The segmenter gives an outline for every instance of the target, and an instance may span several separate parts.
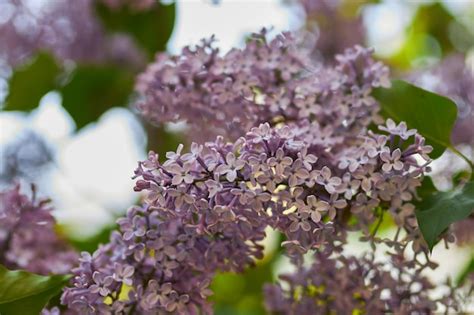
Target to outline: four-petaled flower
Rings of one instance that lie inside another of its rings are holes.
[[[326,190],[329,194],[332,194],[336,192],[336,189],[342,182],[341,178],[337,177],[332,177],[331,174],[331,170],[326,166],[324,166],[319,173],[319,174],[316,179],[317,183],[324,186]]]
[[[396,149],[391,153],[387,150],[383,151],[380,155],[380,159],[385,163],[382,165],[382,169],[385,173],[389,173],[392,169],[399,171],[403,169],[404,165],[402,161],[400,159],[402,155],[402,154],[400,149]]]
[[[311,195],[307,197],[306,201],[307,205],[307,209],[310,213],[311,219],[316,223],[320,221],[321,221],[322,214],[326,213],[329,209],[330,207],[328,203],[324,201],[320,200],[317,200],[316,196],[312,195]]]
[[[233,182],[237,177],[237,172],[242,169],[245,165],[244,161],[237,158],[236,157],[233,152],[229,152],[226,156],[225,160],[226,164],[222,164],[218,166],[215,170],[215,173],[221,175],[226,175],[226,179],[230,182]]]

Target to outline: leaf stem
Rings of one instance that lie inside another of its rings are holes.
[[[471,161],[470,161],[468,157],[467,157],[461,152],[456,148],[454,146],[450,145],[448,148],[454,153],[465,161],[469,166],[471,170],[471,178],[474,172],[474,163]]]

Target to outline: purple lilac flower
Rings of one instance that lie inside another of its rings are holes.
[[[147,70],[138,77],[136,88],[142,99],[136,105],[146,119],[156,123],[185,120],[191,129],[189,136],[194,140],[208,140],[220,135],[235,140],[253,127],[264,121],[272,124],[296,122],[300,128],[305,127],[312,138],[323,146],[341,140],[339,131],[357,133],[374,119],[378,109],[376,101],[369,95],[373,87],[388,86],[388,69],[380,63],[372,59],[370,50],[358,46],[337,57],[335,66],[327,67],[311,64],[308,53],[298,48],[297,40],[289,33],[281,34],[271,41],[267,40],[266,30],[252,35],[244,49],[232,49],[222,57],[214,46],[214,39],[204,40],[197,47],[186,47],[180,56],[157,55],[155,62],[148,66]],[[241,87],[242,78],[246,78],[246,88]],[[333,127],[342,125],[336,132]],[[278,62],[270,61],[278,58]]]
[[[242,271],[264,255],[260,243],[268,226],[287,236],[282,245],[294,263],[300,266],[307,251],[340,253],[347,242],[347,230],[358,230],[374,245],[378,239],[370,228],[383,211],[389,212],[398,226],[397,236],[390,246],[412,246],[417,254],[428,250],[419,232],[412,202],[430,160],[428,154],[432,149],[415,130],[408,130],[405,123],[383,122],[378,115],[379,106],[370,95],[372,88],[389,85],[387,68],[372,59],[370,50],[357,46],[336,57],[336,66],[317,68],[308,67],[304,56],[297,52],[291,34],[282,34],[270,42],[263,31],[252,36],[243,50],[235,49],[221,57],[210,39],[195,48],[185,47],[181,56],[158,55],[156,60],[138,80],[137,87],[143,98],[138,107],[144,116],[152,121],[187,120],[192,130],[205,130],[203,139],[218,134],[216,139],[203,145],[192,143],[190,153],[183,153],[183,145],[166,154],[166,161],[160,162],[157,154],[152,151],[146,161],[140,162],[135,174],[137,180],[135,190],[146,192],[144,206],[130,208],[126,217],[119,220],[120,232],[114,233],[110,242],[91,255],[84,254],[80,267],[75,270],[74,286],[64,290],[63,303],[82,313],[134,312],[144,313],[171,312],[186,314],[212,311],[206,298],[210,293],[208,286],[215,270]],[[120,296],[125,280],[129,291],[128,297]],[[373,123],[379,126],[379,132],[369,131],[368,126]],[[416,307],[425,307],[425,299],[415,300]],[[376,309],[398,309],[391,305]],[[397,240],[403,230],[403,241]],[[349,220],[353,214],[355,223]]]
[[[50,211],[47,200],[36,201],[34,195],[32,199],[20,193],[20,188],[18,184],[16,187],[0,192],[0,263],[11,269],[24,269],[34,273],[45,274],[53,273],[62,274],[69,273],[71,269],[76,263],[77,255],[68,244],[55,233],[54,229],[55,221]]]
[[[15,0],[6,0],[2,2],[2,7],[5,11],[7,19],[0,26],[0,35],[2,42],[0,49],[1,60],[5,62],[7,66],[14,67],[22,63],[37,52],[43,50],[51,51],[56,57],[62,60],[75,60],[92,62],[105,60],[118,62],[136,67],[143,64],[145,58],[130,38],[124,35],[118,35],[108,36],[96,16],[94,10],[95,0],[79,0],[71,1],[63,0],[47,1],[39,8],[32,8],[29,1]]]
[[[119,220],[120,232],[113,235],[110,243],[102,247],[92,256],[85,254],[79,268],[75,269],[74,286],[65,290],[62,302],[83,313],[106,312],[119,310],[151,311],[172,311],[184,314],[210,309],[206,297],[209,292],[207,285],[216,270],[242,271],[263,255],[259,242],[265,237],[265,229],[269,226],[284,233],[287,238],[285,245],[290,253],[298,249],[300,254],[341,238],[343,234],[344,212],[350,211],[353,195],[365,192],[360,188],[346,200],[341,178],[345,172],[337,167],[338,158],[327,159],[319,148],[299,139],[302,131],[286,126],[271,128],[269,124],[262,124],[234,142],[225,143],[220,137],[191,154],[181,154],[181,145],[176,152],[167,154],[169,159],[163,163],[159,162],[157,154],[151,152],[148,160],[140,163],[135,173],[138,178],[136,190],[148,192],[145,207],[129,209],[127,217]],[[403,158],[403,169],[392,169],[387,173],[382,171],[383,161],[380,156],[369,158],[366,150],[367,159],[375,165],[381,179],[368,194],[376,199],[381,190],[397,199],[400,190],[386,189],[385,185],[396,185],[399,181],[418,180],[423,167],[416,165],[410,154]],[[131,288],[127,299],[119,299],[124,275]],[[396,215],[397,206],[391,204],[392,197],[380,201]],[[402,191],[411,197],[417,185],[403,185]],[[185,166],[191,178],[185,182],[182,173],[174,171]],[[325,177],[326,181],[317,180],[318,176],[328,172],[330,166],[335,171]],[[110,298],[112,303],[105,303],[105,298]],[[362,137],[360,143],[368,143]],[[332,185],[328,192],[328,182]],[[402,203],[411,198],[403,198]]]
[[[305,315],[334,313],[341,314],[365,313],[372,314],[432,314],[442,305],[448,311],[458,310],[458,299],[451,293],[434,300],[430,296],[435,287],[428,279],[419,273],[420,268],[405,259],[401,249],[388,253],[389,260],[385,262],[376,261],[370,252],[361,257],[326,254],[320,251],[314,255],[314,261],[310,267],[300,266],[294,274],[285,274],[280,277],[285,286],[285,290],[280,284],[265,285],[265,302],[267,310],[276,314],[298,314]]]

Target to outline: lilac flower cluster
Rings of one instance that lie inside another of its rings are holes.
[[[286,274],[281,276],[284,286],[277,284],[264,286],[266,309],[272,314],[296,314],[301,315],[324,314],[356,314],[360,313],[375,314],[432,314],[442,307],[447,312],[457,310],[457,304],[458,298],[453,290],[448,289],[448,293],[437,299],[431,298],[435,287],[420,271],[432,263],[430,262],[420,267],[416,261],[408,261],[403,254],[404,249],[400,248],[394,252],[388,254],[389,259],[385,262],[377,261],[371,253],[361,257],[339,255],[329,255],[317,251],[314,256],[314,261],[310,267],[300,267],[294,274]]]
[[[269,42],[264,29],[260,34],[253,34],[243,50],[234,49],[222,57],[209,40],[194,48],[185,48],[181,56],[158,55],[156,60],[138,80],[137,90],[144,96],[138,107],[144,116],[155,122],[186,120],[193,130],[206,130],[205,138],[220,134],[215,140],[204,144],[192,143],[190,152],[184,153],[182,144],[175,152],[168,152],[163,163],[153,151],[137,168],[135,190],[147,193],[144,206],[131,208],[125,218],[119,220],[120,230],[103,246],[92,255],[84,254],[79,267],[74,270],[73,286],[65,290],[61,301],[72,309],[84,314],[103,313],[164,313],[192,314],[212,312],[206,297],[211,293],[208,286],[216,270],[241,272],[263,256],[262,240],[268,227],[281,232],[287,239],[281,244],[300,269],[306,252],[315,251],[318,258],[310,274],[326,268],[328,272],[308,284],[311,297],[318,292],[332,298],[335,288],[327,288],[330,275],[340,272],[348,285],[355,281],[357,285],[346,299],[362,302],[373,297],[381,301],[357,305],[367,310],[404,311],[406,302],[415,303],[414,310],[430,310],[434,307],[427,299],[428,294],[403,290],[414,282],[430,289],[430,285],[418,274],[424,267],[403,269],[405,279],[395,288],[397,280],[379,264],[370,259],[344,258],[340,253],[347,242],[346,231],[362,231],[363,239],[375,244],[382,241],[375,234],[384,214],[389,212],[398,227],[395,239],[389,242],[391,246],[412,246],[417,254],[428,251],[418,229],[412,201],[428,167],[431,148],[417,132],[389,119],[384,123],[377,114],[380,107],[370,93],[374,87],[389,85],[387,68],[372,59],[370,50],[357,46],[338,56],[334,66],[311,67],[296,49],[295,41],[290,34],[282,34]],[[292,314],[307,311],[276,287],[271,287],[278,298],[267,303],[271,310]],[[392,265],[401,270],[408,264],[420,264],[402,259],[400,252],[395,252]],[[397,289],[383,298],[381,287]],[[360,288],[367,282],[370,289]]]
[[[283,33],[269,42],[266,29],[252,35],[243,49],[233,49],[224,56],[220,56],[218,49],[213,47],[214,39],[204,40],[196,47],[186,47],[180,56],[157,55],[156,59],[138,79],[136,89],[142,97],[137,106],[142,115],[153,122],[187,121],[191,128],[190,137],[196,141],[196,133],[207,140],[217,135],[221,135],[236,139],[258,124],[267,122],[271,124],[295,122],[308,128],[324,142],[331,142],[339,130],[358,134],[360,127],[369,124],[378,109],[376,102],[370,95],[372,87],[389,86],[388,68],[372,59],[370,50],[358,46],[339,56],[334,67],[311,66],[307,52],[302,52],[298,47],[297,41],[291,34]]]
[[[288,248],[288,253],[298,259],[305,252],[337,239],[344,229],[338,229],[344,222],[344,212],[351,211],[368,215],[380,204],[391,209],[400,220],[402,227],[412,213],[400,211],[412,197],[424,167],[417,164],[412,156],[430,150],[422,145],[422,138],[402,151],[386,145],[390,138],[393,145],[416,134],[402,125],[396,126],[390,122],[380,128],[389,131],[390,136],[373,135],[361,138],[360,149],[354,159],[338,159],[303,140],[305,133],[286,126],[271,128],[269,124],[262,124],[234,142],[227,143],[220,137],[204,146],[194,143],[189,153],[182,154],[182,146],[175,152],[169,152],[165,163],[159,163],[157,154],[151,153],[148,160],[141,163],[136,171],[136,191],[147,191],[146,207],[129,209],[127,217],[119,221],[121,233],[115,234],[109,244],[101,248],[92,256],[83,256],[80,267],[75,270],[74,287],[65,290],[62,301],[70,307],[86,313],[132,310],[143,312],[171,311],[186,314],[209,309],[205,297],[209,294],[208,285],[213,273],[217,270],[241,271],[262,256],[262,246],[258,244],[265,236],[265,228],[269,226],[284,233],[287,239],[282,245]],[[120,299],[120,293],[125,283],[129,288],[128,298]],[[353,177],[348,169],[353,170],[358,177]],[[370,144],[377,141],[379,147]]]
[[[205,298],[211,293],[207,288],[213,271],[210,267],[211,261],[207,262],[203,252],[212,244],[212,238],[193,234],[178,220],[163,221],[159,211],[151,207],[133,207],[127,211],[127,216],[119,220],[120,232],[114,232],[109,243],[100,247],[92,256],[86,252],[82,254],[79,267],[73,270],[75,275],[74,286],[65,290],[62,297],[62,303],[69,306],[69,310],[82,314],[158,314],[167,313],[198,314],[199,310],[210,314],[210,308]],[[227,245],[223,236],[220,247],[224,250]],[[210,250],[207,255],[218,255]]]
[[[43,50],[51,51],[58,59],[94,62],[99,61],[114,61],[133,66],[141,66],[144,60],[142,54],[130,38],[124,35],[118,35],[108,36],[96,16],[94,10],[95,0],[77,0],[73,1],[59,0],[45,2],[39,7],[28,1],[16,0],[4,0],[1,5],[5,13],[5,19],[0,25],[0,37],[2,41],[0,48],[0,66],[7,65],[6,69],[0,68],[0,76],[4,76],[1,71],[9,71],[7,67],[14,67],[22,63],[37,52]]]
[[[36,201],[34,195],[32,199],[20,193],[20,186],[15,187],[0,193],[0,263],[10,269],[24,269],[35,273],[44,274],[55,273],[64,274],[70,272],[71,268],[76,264],[77,258],[77,253],[62,239],[55,233],[54,229],[55,221],[47,204],[48,200]]]

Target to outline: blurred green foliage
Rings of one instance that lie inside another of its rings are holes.
[[[21,111],[28,111],[36,108],[41,98],[47,93],[56,87],[57,83],[57,78],[60,72],[60,67],[52,56],[45,52],[39,52],[30,62],[15,69],[9,81],[9,91],[4,106],[4,110]]]
[[[123,65],[107,62],[94,64],[77,62],[72,70],[63,68],[53,55],[43,52],[39,52],[30,63],[15,69],[9,81],[9,90],[4,109],[11,110],[29,111],[37,107],[42,96],[52,90],[57,90],[61,93],[63,100],[63,105],[75,121],[78,129],[80,129],[89,123],[97,120],[104,112],[113,107],[127,105],[128,100],[132,93],[135,76],[142,69],[131,70]],[[156,52],[165,50],[173,29],[175,21],[175,3],[165,5],[158,2],[149,10],[135,11],[126,6],[113,11],[99,2],[97,6],[97,13],[105,27],[112,33],[119,32],[130,35],[133,39],[145,53],[151,59]],[[67,80],[59,80],[64,76]]]
[[[439,1],[430,2],[417,4],[418,8],[410,24],[405,31],[406,37],[401,49],[393,55],[384,60],[396,69],[403,70],[408,70],[415,67],[424,66],[427,60],[425,59],[438,59],[448,55],[461,49],[465,52],[474,45],[474,30],[471,30],[458,20],[459,17],[455,16]],[[456,34],[453,34],[454,27]]]
[[[263,300],[263,285],[266,283],[271,283],[273,279],[273,264],[279,255],[276,254],[270,258],[259,262],[256,267],[247,270],[241,275],[233,273],[221,273],[217,275],[213,281],[211,288],[215,294],[210,298],[215,304],[214,309],[216,315],[238,315],[242,314],[255,315],[266,314],[264,309]]]
[[[211,285],[214,295],[210,298],[214,303],[215,315],[259,315],[266,314],[263,302],[263,288],[264,284],[274,282],[274,269],[275,263],[282,257],[282,249],[279,244],[284,240],[283,234],[277,233],[276,242],[279,246],[273,251],[268,253],[263,259],[256,262],[256,266],[247,270],[242,274],[228,273],[218,273]]]
[[[164,4],[158,2],[155,6],[148,10],[138,11],[128,6],[123,6],[116,9],[112,9],[99,1],[96,7],[96,11],[106,29],[112,32],[121,32],[130,34],[134,39],[144,50],[150,59],[158,51],[165,51],[167,43],[172,33],[174,27],[176,11],[176,3]]]
[[[78,130],[89,123],[96,120],[106,111],[112,107],[123,106],[127,105],[127,100],[133,89],[133,74],[116,66],[106,65],[79,65],[73,72],[69,81],[59,89],[63,98],[63,106],[73,118],[76,123]]]

